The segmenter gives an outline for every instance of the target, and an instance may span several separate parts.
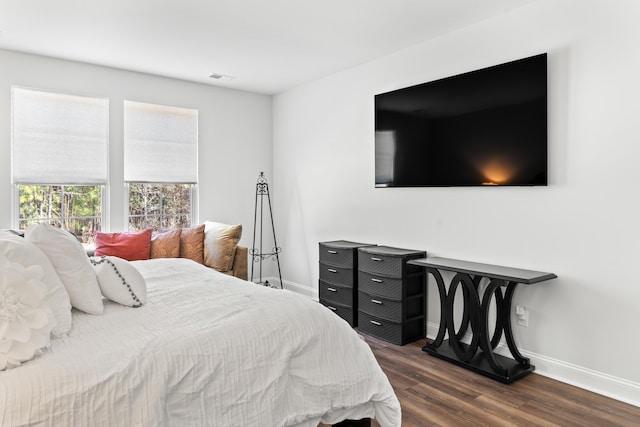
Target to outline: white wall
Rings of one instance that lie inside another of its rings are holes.
[[[129,100],[199,109],[199,219],[243,224],[243,236],[241,244],[251,245],[256,180],[260,171],[270,174],[272,165],[272,135],[271,97],[233,90],[98,66],[8,51],[0,49],[0,201],[0,228],[8,228],[12,226],[10,148],[11,86],[15,85],[79,95],[106,97],[110,103],[110,198],[110,229],[115,232],[125,230],[123,166],[123,99]]]
[[[640,255],[638,186],[640,182],[640,126],[638,100],[640,92],[640,2],[629,0],[606,1],[542,0],[520,9],[277,95],[274,99],[274,169],[276,225],[283,250],[281,260],[285,284],[317,293],[318,241],[341,239],[427,250],[429,254],[556,273],[560,278],[543,284],[518,287],[514,302],[530,309],[529,328],[517,327],[514,334],[521,350],[530,355],[539,372],[640,405],[640,375],[637,313],[640,307],[640,285],[635,269]],[[374,189],[373,105],[375,94],[540,53],[549,52],[549,187]],[[432,328],[439,319],[434,289],[430,289],[429,324]]]

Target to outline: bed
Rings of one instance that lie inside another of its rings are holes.
[[[389,381],[377,363],[369,347],[348,324],[320,304],[293,292],[263,287],[216,271],[187,259],[163,258],[131,262],[146,281],[146,303],[134,309],[105,299],[103,315],[90,315],[74,309],[72,313],[73,326],[66,337],[53,339],[41,354],[13,369],[0,371],[0,426],[12,426],[317,426],[321,423],[332,424],[348,419],[374,418],[382,426],[401,426],[400,406]]]

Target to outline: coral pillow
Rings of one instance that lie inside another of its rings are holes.
[[[151,237],[152,229],[150,228],[137,233],[110,233],[96,232],[95,237],[95,244],[96,246],[94,256],[115,256],[130,261],[149,259],[150,255]]]
[[[202,225],[190,228],[185,228],[181,229],[180,242],[180,257],[191,259],[201,264],[204,264],[204,234],[205,226],[203,223]]]
[[[151,251],[150,258],[178,258],[180,255],[180,240],[181,232],[180,228],[175,230],[171,230],[154,236],[151,241]]]

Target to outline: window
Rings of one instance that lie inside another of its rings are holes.
[[[69,231],[85,244],[92,245],[94,241],[94,232],[101,230],[102,220],[102,186],[75,186],[53,185],[19,185],[19,205],[18,228],[25,229],[30,225],[44,222]]]
[[[129,201],[129,231],[139,231],[147,228],[160,229],[178,228],[189,227],[191,223],[191,194],[192,188],[191,184],[164,184],[128,183]]]
[[[72,232],[84,243],[91,243],[94,231],[100,230],[104,221],[104,194],[108,179],[108,103],[106,99],[70,95],[13,87],[12,92],[12,182],[15,187],[16,200],[15,225],[22,230],[32,223],[47,222]]]
[[[128,221],[130,231],[136,231],[146,228],[158,229],[190,226],[195,220],[195,210],[197,175],[197,152],[198,114],[197,110],[129,101],[125,101],[124,132],[124,176],[128,189]]]

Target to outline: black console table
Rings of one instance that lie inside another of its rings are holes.
[[[424,346],[423,350],[431,355],[453,363],[507,384],[523,377],[534,370],[528,359],[522,356],[516,346],[512,331],[510,311],[514,291],[519,283],[529,285],[556,278],[555,274],[435,257],[408,261],[409,264],[421,266],[434,277],[439,292],[441,313],[440,323],[436,339]],[[462,286],[462,294],[464,305],[461,324],[459,330],[455,330],[453,311],[456,292],[458,285]],[[489,337],[489,306],[494,295],[496,303],[496,322],[493,334]],[[503,332],[513,359],[495,353],[494,351],[501,339]],[[447,271],[455,273],[447,291],[440,271]],[[469,345],[461,342],[470,325],[472,337]],[[488,283],[480,299],[480,284],[483,278],[488,278]],[[448,340],[443,339],[448,331]]]

